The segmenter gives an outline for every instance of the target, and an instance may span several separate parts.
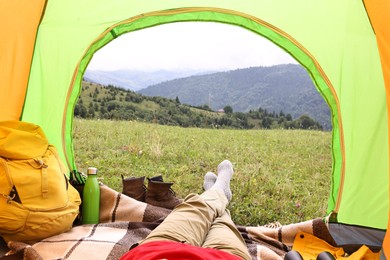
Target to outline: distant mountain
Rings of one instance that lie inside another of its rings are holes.
[[[163,70],[152,72],[139,71],[123,70],[105,71],[99,70],[87,70],[84,75],[84,80],[94,83],[98,84],[107,85],[111,85],[124,88],[129,90],[136,91],[140,90],[148,86],[156,84],[162,82],[174,79],[186,77],[193,75],[198,75],[206,73],[196,70],[174,71]]]
[[[305,114],[320,122],[324,129],[331,129],[330,113],[328,106],[316,89],[306,70],[301,65],[293,64],[286,64],[267,67],[254,67],[229,71],[187,77],[168,81],[153,85],[139,91],[138,92],[144,95],[151,96],[160,96],[174,99],[178,97],[181,103],[185,103],[195,106],[207,105],[214,110],[218,110],[227,106],[231,106],[234,111],[248,112],[250,110],[255,110],[260,107],[266,109],[270,112],[288,111],[295,119]]]

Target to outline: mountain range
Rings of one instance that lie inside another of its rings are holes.
[[[285,64],[266,67],[253,67],[220,72],[184,71],[167,71],[163,70],[154,72],[130,71],[123,70],[111,71],[85,71],[84,80],[105,85],[111,85],[131,90],[147,96],[160,96],[173,99],[177,98],[183,103],[198,106],[206,105],[216,111],[230,105],[235,112],[247,112],[251,110],[256,110],[260,107],[270,112],[281,113],[279,112],[290,113],[295,119],[305,114],[319,122],[325,130],[331,129],[330,112],[328,106],[315,87],[306,70],[300,64]]]
[[[327,130],[331,129],[330,112],[328,106],[315,87],[310,77],[307,72],[301,65],[295,64],[286,64],[267,67],[254,67],[223,72],[212,73],[205,75],[198,75],[162,82],[148,87],[137,92],[144,95],[151,96],[160,96],[173,99],[177,97],[181,102],[195,106],[203,105],[207,105],[214,110],[218,110],[230,105],[234,111],[247,112],[251,110],[256,110],[260,107],[269,111],[289,113],[295,118],[305,114],[313,118],[321,124]]]
[[[170,71],[166,70],[162,70],[150,72],[145,71],[129,70],[115,70],[111,71],[99,70],[87,70],[84,75],[84,80],[90,82],[98,84],[106,85],[111,85],[134,91],[137,91],[152,85],[162,82],[174,79],[186,77],[193,75],[199,75],[207,73],[211,73],[197,70]]]

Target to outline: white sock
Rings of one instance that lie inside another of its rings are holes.
[[[233,166],[231,162],[227,160],[222,161],[218,166],[218,175],[217,179],[215,183],[212,187],[214,190],[214,188],[222,190],[225,194],[226,198],[230,201],[232,197],[232,193],[230,187],[230,181],[234,172],[233,170]]]
[[[204,177],[204,184],[203,186],[205,191],[209,190],[215,183],[217,179],[217,175],[212,172],[207,172]]]

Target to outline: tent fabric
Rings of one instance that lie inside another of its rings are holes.
[[[374,30],[376,34],[381,60],[382,65],[383,75],[385,83],[387,102],[387,110],[390,111],[390,28],[387,23],[388,18],[390,15],[390,1],[384,0],[365,0],[364,2],[372,24]],[[383,247],[385,250],[386,257],[390,259],[390,220],[388,223],[386,236],[384,242]],[[389,202],[390,200],[390,191],[389,193]],[[390,218],[390,209],[389,211],[389,220]],[[388,128],[390,129],[390,124]],[[387,121],[390,123],[390,120]]]
[[[19,120],[22,112],[30,69],[37,29],[42,15],[46,0],[28,1],[14,0],[16,1],[0,0],[0,30],[1,34],[0,39],[0,83],[1,89],[0,102],[1,106],[0,113],[0,120]]]
[[[332,186],[330,190],[328,211],[337,213],[337,220],[342,223],[386,230],[388,226],[389,212],[389,144],[389,117],[389,30],[383,22],[389,15],[389,0],[343,1],[330,0],[324,1],[268,1],[188,0],[184,1],[170,0],[161,1],[87,0],[52,0],[30,3],[26,0],[0,0],[1,33],[0,44],[0,119],[19,118],[39,125],[43,128],[50,142],[58,147],[70,170],[75,170],[72,140],[72,127],[73,109],[81,89],[80,84],[84,72],[94,53],[122,34],[170,22],[203,21],[220,22],[242,27],[270,40],[284,49],[300,62],[307,70],[318,90],[330,107],[333,126],[332,152],[333,158]],[[39,24],[44,7],[44,16]]]
[[[344,247],[344,250],[350,254],[357,249],[359,244],[363,244],[368,246],[376,251],[379,251],[381,247],[385,235],[385,231],[381,230],[368,228],[359,226],[351,226],[338,223],[328,223],[328,228],[336,244],[340,247]]]

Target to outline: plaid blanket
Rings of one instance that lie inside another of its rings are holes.
[[[100,223],[95,225],[76,225],[69,231],[43,240],[31,245],[11,240],[8,245],[14,258],[21,258],[26,260],[37,259],[118,259],[129,250],[132,245],[147,236],[171,211],[167,209],[154,206],[135,200],[113,190],[102,184],[101,189],[101,200]],[[312,234],[331,244],[335,244],[321,218],[283,226],[279,224],[262,226],[237,226],[245,240],[252,259],[283,259],[284,255],[290,250],[296,234],[301,231]]]

